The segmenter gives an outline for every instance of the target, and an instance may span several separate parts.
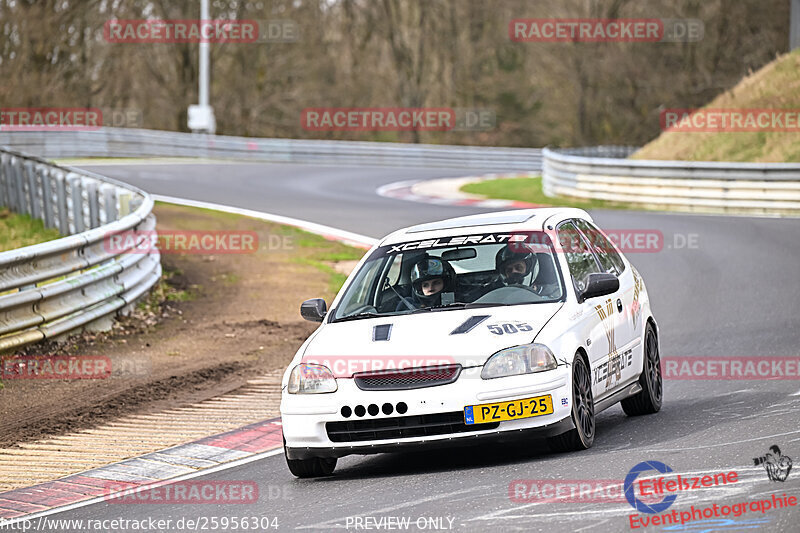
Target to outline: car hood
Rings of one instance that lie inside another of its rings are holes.
[[[355,372],[393,368],[407,368],[456,363],[465,367],[482,365],[491,355],[504,348],[530,343],[546,323],[563,306],[562,302],[553,303],[450,310],[373,318],[325,324],[308,344],[302,358],[303,362],[323,364],[331,368],[337,377],[349,377]]]

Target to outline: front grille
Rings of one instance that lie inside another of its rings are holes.
[[[397,369],[357,373],[353,375],[356,386],[362,390],[405,390],[436,386],[451,383],[457,380],[461,370],[461,364],[423,367],[406,369]]]
[[[352,442],[439,435],[470,432],[495,429],[499,426],[499,422],[470,425],[464,424],[464,414],[461,410],[455,412],[373,419],[332,422],[326,423],[326,428],[329,439],[333,442]]]

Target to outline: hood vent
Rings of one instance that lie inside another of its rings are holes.
[[[454,335],[463,334],[467,333],[473,329],[481,323],[488,319],[492,315],[477,315],[469,318],[463,323],[451,332],[450,335]]]
[[[392,324],[385,324],[383,325],[378,325],[374,327],[373,332],[372,341],[386,341],[390,340],[390,337],[392,328]]]

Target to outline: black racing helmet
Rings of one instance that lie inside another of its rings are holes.
[[[451,265],[445,260],[435,257],[425,257],[413,265],[410,275],[412,287],[415,296],[426,306],[437,305],[441,298],[442,292],[452,291],[455,281],[455,272]],[[422,282],[441,277],[444,286],[442,290],[433,295],[425,296],[422,290]]]
[[[495,258],[495,267],[503,282],[507,284],[522,284],[525,277],[532,272],[537,263],[536,255],[530,247],[524,243],[510,243],[498,251]],[[525,273],[512,273],[510,276],[505,274],[507,265],[521,260],[525,265]]]

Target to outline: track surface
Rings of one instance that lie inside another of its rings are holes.
[[[179,518],[250,516],[277,517],[281,529],[377,529],[374,522],[356,522],[353,517],[409,517],[412,530],[422,529],[420,518],[439,518],[439,530],[492,531],[629,531],[629,503],[514,503],[509,497],[509,484],[516,479],[623,479],[634,465],[645,460],[663,461],[677,472],[711,473],[736,469],[742,481],[725,487],[679,494],[671,510],[686,511],[693,505],[726,505],[784,493],[800,497],[800,465],[794,469],[785,483],[768,481],[764,468],[753,466],[752,458],[763,455],[775,443],[785,454],[800,462],[800,381],[777,381],[666,381],[664,409],[655,416],[627,418],[618,405],[599,415],[595,447],[585,452],[561,455],[549,454],[537,442],[523,447],[485,447],[433,453],[350,457],[340,460],[335,477],[301,482],[291,477],[280,455],[206,476],[210,479],[255,480],[261,485],[259,502],[251,505],[111,505],[104,502],[53,516],[62,519],[172,519],[171,531]],[[592,215],[604,229],[658,229],[664,233],[664,249],[657,253],[627,254],[644,277],[662,334],[662,356],[714,356],[799,355],[800,220],[680,215],[596,210]],[[144,164],[93,166],[86,168],[138,185],[149,192],[248,208],[304,219],[375,237],[405,225],[483,211],[475,208],[419,204],[375,196],[375,188],[393,181],[476,174],[475,170],[256,164]],[[776,531],[797,531],[800,506],[690,525],[649,530],[690,531],[733,531],[754,528]],[[696,248],[677,247],[692,234],[696,235]]]

